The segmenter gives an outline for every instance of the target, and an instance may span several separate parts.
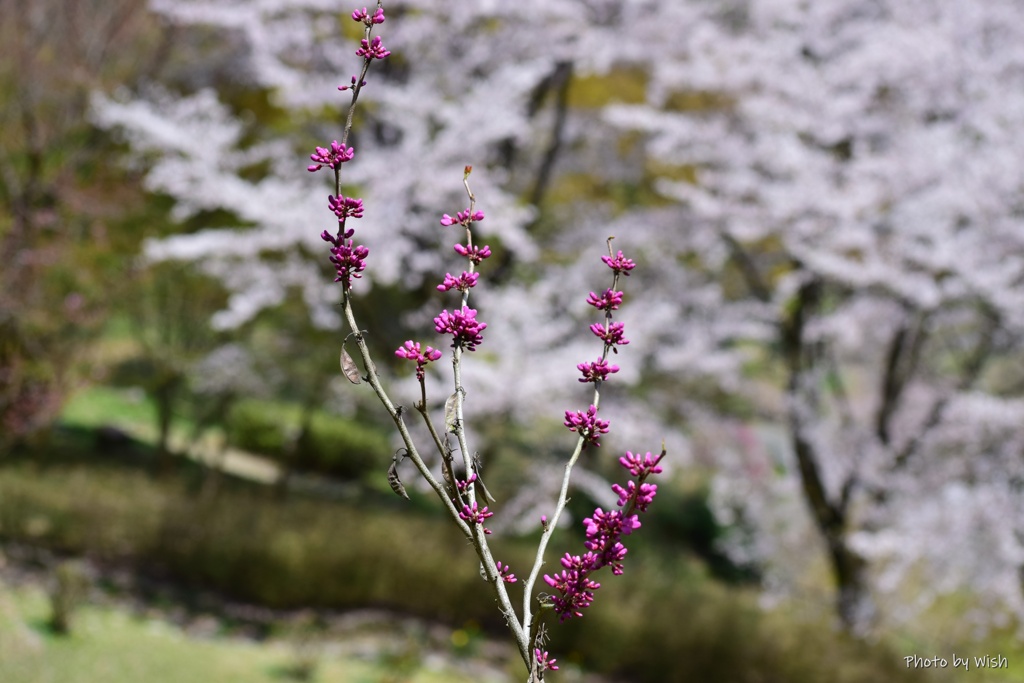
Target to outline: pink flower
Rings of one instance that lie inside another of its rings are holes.
[[[554,658],[550,658],[548,651],[541,651],[538,647],[535,650],[535,658],[541,671],[550,670],[558,670],[559,667],[554,663],[558,660]]]
[[[357,10],[352,13],[352,19],[355,21],[364,23],[368,26],[375,24],[382,24],[385,20],[383,8],[378,8],[372,16],[368,13],[367,8],[363,7],[362,10]]]
[[[344,148],[335,140],[331,142],[331,148],[316,147],[314,153],[309,156],[315,163],[307,167],[307,171],[314,172],[318,170],[323,166],[326,165],[333,169],[339,168],[341,164],[351,160],[354,155],[354,151],[352,147]]]
[[[421,351],[421,347],[420,343],[410,340],[394,352],[396,356],[416,362],[417,366],[416,373],[417,379],[422,382],[424,378],[424,368],[427,363],[437,360],[441,357],[442,352],[433,348],[428,346],[425,351]]]
[[[436,288],[440,291],[448,291],[452,289],[456,289],[463,292],[475,286],[480,276],[479,273],[464,272],[457,278],[453,277],[450,273],[446,273],[443,283]]]
[[[608,311],[617,310],[621,304],[623,299],[623,293],[617,290],[608,289],[600,296],[590,291],[587,303],[600,310]]]
[[[472,505],[463,505],[463,509],[459,514],[460,518],[471,524],[478,524],[482,525],[487,518],[492,517],[494,513],[489,511],[488,507],[478,508],[478,504],[474,501]],[[483,530],[485,534],[490,534],[491,530],[485,527]]]
[[[601,257],[602,261],[608,265],[617,274],[621,273],[629,277],[630,271],[636,266],[635,262],[630,259],[624,257],[623,253],[620,249],[615,257],[605,256]]]
[[[624,488],[618,484],[613,484],[612,489],[618,496],[618,500],[617,505],[626,509],[631,502],[635,505],[635,509],[641,512],[645,512],[657,493],[657,485],[645,483],[641,483],[638,487],[635,481],[630,480],[627,484],[627,488]]]
[[[342,241],[336,246],[331,249],[330,261],[336,266],[337,275],[334,282],[341,281],[346,289],[350,288],[352,278],[361,278],[360,273],[366,268],[365,259],[368,255],[368,248],[362,245],[354,246],[351,239],[346,242]]]
[[[366,39],[361,39],[361,48],[356,51],[356,55],[369,60],[376,59],[383,59],[389,56],[391,52],[383,47],[381,36],[375,36],[370,42]]]
[[[348,85],[344,85],[338,86],[338,90],[342,91],[346,91],[350,89],[356,88],[357,84],[357,76],[353,75],[351,78],[351,83]],[[359,81],[359,87],[362,87],[366,85],[366,81]]]
[[[577,364],[577,367],[584,376],[577,381],[582,383],[593,382],[602,382],[606,380],[608,375],[619,371],[619,367],[615,365],[609,365],[603,357],[594,362]]]
[[[606,346],[623,345],[629,344],[628,340],[624,339],[624,323],[620,322],[614,322],[606,330],[604,325],[597,323],[590,326],[590,330],[604,341]]]
[[[454,245],[454,250],[461,255],[468,258],[473,263],[478,265],[483,259],[487,258],[491,255],[491,251],[488,246],[478,247],[475,246],[468,248],[460,244]]]
[[[342,196],[336,197],[329,195],[329,207],[343,223],[349,217],[362,218],[364,209],[362,199],[350,198]]]
[[[472,222],[481,221],[485,218],[483,211],[471,212],[469,208],[464,211],[457,212],[456,218],[444,213],[440,222],[442,226],[447,226],[459,224],[468,227]]]
[[[597,418],[597,408],[591,404],[586,413],[566,411],[564,425],[584,438],[585,445],[592,444],[600,447],[599,436],[609,431],[609,422]]]
[[[446,310],[442,311],[441,315],[434,319],[436,332],[451,334],[453,338],[452,349],[461,346],[472,352],[482,342],[482,332],[488,325],[476,320],[477,310],[464,307],[451,313]]]
[[[631,475],[635,477],[645,477],[651,474],[657,474],[663,471],[658,464],[662,456],[654,457],[648,451],[644,456],[636,455],[627,451],[625,456],[619,459],[621,466],[630,471]]]
[[[518,581],[515,575],[511,572],[511,568],[507,565],[503,565],[500,561],[496,561],[496,567],[501,577],[505,583],[514,583]]]

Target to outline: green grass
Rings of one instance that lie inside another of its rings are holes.
[[[77,611],[72,636],[55,636],[45,626],[49,608],[46,596],[39,588],[0,588],[0,682],[13,683],[278,683],[289,680],[286,673],[295,661],[292,648],[283,642],[263,643],[226,637],[194,638],[168,622],[133,616],[122,610],[108,607],[86,606]],[[377,658],[357,659],[324,654],[313,680],[322,683],[381,683],[400,680],[407,683],[467,683],[481,680],[480,676],[468,676],[449,667],[438,668],[406,662],[398,676]]]
[[[62,422],[73,427],[95,427],[112,424],[120,427],[139,426],[155,430],[155,408],[140,390],[133,390],[96,386],[79,392],[67,403],[61,416]]]
[[[358,504],[302,499],[277,500],[262,486],[236,481],[213,500],[199,500],[187,477],[155,477],[138,468],[96,457],[67,458],[56,441],[46,456],[14,459],[0,468],[0,538],[48,547],[66,553],[160,569],[188,586],[217,590],[241,600],[282,608],[318,606],[340,609],[377,606],[456,624],[472,618],[493,636],[504,637],[491,597],[479,579],[470,549],[448,525],[393,497]],[[838,636],[827,619],[811,619],[784,611],[761,612],[755,592],[730,589],[684,567],[668,549],[647,548],[644,562],[629,564],[625,577],[600,577],[604,586],[586,618],[552,628],[552,649],[566,664],[574,662],[633,681],[668,683],[697,680],[862,683],[869,681],[946,683],[950,681],[1024,681],[1019,672],[1024,653],[1009,634],[970,645],[968,654],[1004,654],[1012,669],[994,672],[906,670],[901,658],[908,654],[949,656],[970,640],[960,629],[939,626],[960,624],[965,604],[928,617],[930,635],[946,630],[940,642],[890,636],[871,645]],[[518,569],[527,565],[528,544],[504,541],[497,550],[500,558]],[[564,534],[548,562],[580,540]],[[0,667],[0,683],[60,679],[7,677]],[[338,681],[382,680],[346,672]],[[219,673],[191,680],[234,680]],[[113,393],[105,410],[124,398]],[[21,660],[0,656],[4,666]],[[95,406],[76,407],[79,417]],[[65,640],[52,646],[67,649]]]

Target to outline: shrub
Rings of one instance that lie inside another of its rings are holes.
[[[228,438],[232,446],[270,457],[290,468],[348,479],[357,479],[390,457],[388,439],[374,428],[346,418],[321,412],[314,413],[303,431],[298,410],[289,410],[277,404],[254,401],[242,401],[232,409],[227,426]]]

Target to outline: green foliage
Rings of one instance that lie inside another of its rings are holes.
[[[266,491],[251,485],[229,487],[214,501],[197,501],[180,481],[148,478],[143,472],[64,463],[42,469],[37,461],[0,467],[0,539],[29,541],[61,550],[155,567],[192,585],[213,589],[246,601],[276,607],[320,606],[346,609],[374,605],[461,624],[473,619],[486,631],[499,632],[503,627],[493,608],[493,598],[479,577],[473,552],[445,521],[369,506],[296,499],[276,504]],[[842,638],[821,621],[805,620],[784,612],[765,613],[757,606],[755,593],[726,588],[686,565],[665,561],[637,546],[623,577],[597,576],[603,587],[585,619],[550,626],[552,651],[563,653],[563,661],[622,676],[641,683],[702,680],[866,683],[870,681],[944,681],[903,667],[902,654]],[[531,543],[506,542],[496,551],[522,576],[529,564]],[[549,566],[564,548],[549,550]],[[679,509],[681,519],[701,516]],[[519,600],[519,584],[512,586],[514,602]]]
[[[40,591],[28,588],[8,589],[0,583],[0,682],[14,683],[282,683],[292,664],[290,648],[279,642],[256,642],[235,638],[191,638],[178,627],[157,619],[131,615],[127,611],[107,607],[85,606],[81,609],[74,638],[56,637],[45,628],[46,598]],[[326,655],[320,660],[314,680],[327,682],[379,683],[393,674],[388,666],[349,657]],[[447,668],[439,669],[421,667],[400,679],[405,683],[466,683],[480,679]]]
[[[635,104],[643,103],[646,99],[646,93],[648,76],[645,70],[636,68],[616,68],[603,75],[593,75],[573,78],[569,93],[569,104],[571,108],[596,109],[612,103]]]
[[[155,418],[155,408],[152,402],[146,399],[144,392],[138,389],[124,389],[99,385],[73,395],[66,405],[61,415],[62,423],[67,426],[93,428],[112,423],[152,424]]]
[[[71,633],[73,613],[85,599],[89,584],[89,580],[86,568],[82,563],[74,560],[66,560],[56,567],[55,573],[54,584],[50,592],[51,613],[49,623],[53,632],[62,635],[67,635]]]
[[[679,582],[670,567],[630,565],[622,577],[602,577],[600,594],[585,618],[550,629],[553,650],[571,653],[566,659],[580,661],[588,668],[628,676],[628,680],[673,683],[700,681],[816,683],[855,683],[927,681],[949,681],[949,677],[906,668],[901,656],[883,645],[863,643],[843,636],[821,620],[803,620],[785,612],[766,613],[757,606],[755,593],[729,590],[714,582]]]
[[[0,188],[0,298],[0,448],[46,433],[68,390],[86,371],[86,354],[110,305],[109,290],[125,266],[123,253],[112,270],[109,248],[120,225],[111,215],[125,213],[137,196],[137,178],[127,178],[119,166],[110,139],[92,129],[87,112],[90,91],[134,83],[167,34],[139,0],[119,0],[97,5],[40,0],[31,4],[0,1],[0,37],[6,58],[0,61],[0,159],[4,160]]]
[[[644,532],[630,546],[651,553],[663,553],[666,548],[681,547],[701,559],[713,577],[729,583],[741,584],[756,581],[758,576],[756,567],[739,566],[718,549],[718,544],[726,530],[720,526],[709,505],[708,497],[709,493],[706,484],[682,489],[661,483],[658,493],[658,506],[653,506],[643,517]]]
[[[227,430],[230,443],[237,448],[268,456],[290,467],[351,480],[359,478],[376,468],[381,468],[390,456],[389,443],[381,431],[352,420],[322,412],[315,412],[310,415],[304,429],[302,416],[297,408],[274,403],[246,400],[233,407],[228,420]]]

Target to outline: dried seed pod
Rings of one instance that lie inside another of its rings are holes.
[[[409,501],[409,497],[404,486],[400,480],[397,468],[397,460],[394,460],[389,467],[387,476],[390,487],[397,494]]]
[[[341,356],[340,360],[341,368],[344,374],[349,381],[354,384],[362,383],[359,371],[354,360],[348,353],[343,344],[341,351]]]
[[[456,432],[457,412],[457,404],[458,392],[454,392],[445,402],[445,432]]]

